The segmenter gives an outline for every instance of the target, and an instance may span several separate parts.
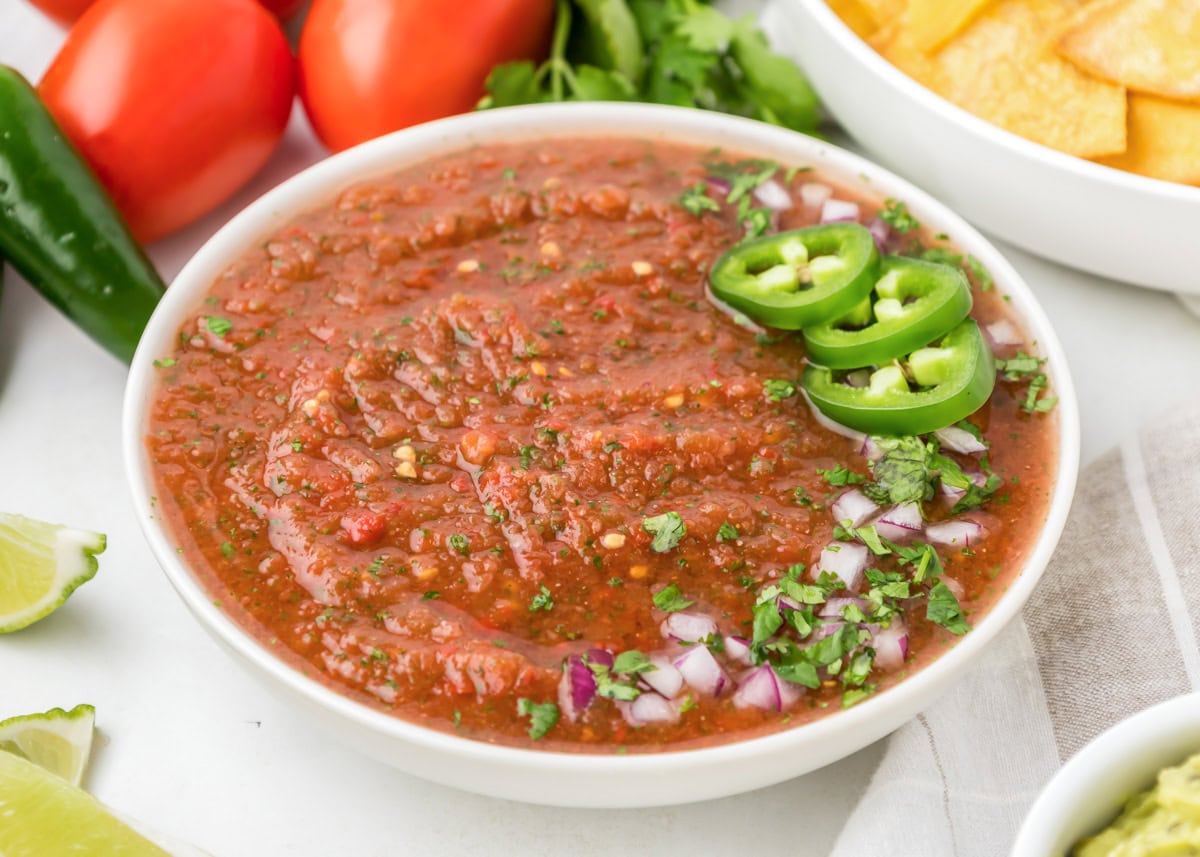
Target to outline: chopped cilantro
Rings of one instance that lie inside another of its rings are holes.
[[[440,593],[436,591],[431,590],[424,592],[421,598],[422,601],[426,601],[433,600],[440,598]]]
[[[634,675],[645,672],[654,671],[656,668],[645,654],[637,650],[631,650],[620,653],[615,657],[612,672],[624,675]]]
[[[939,581],[929,590],[926,615],[929,620],[945,628],[955,635],[961,636],[970,630],[970,626],[966,621],[959,603],[955,595],[944,582]]]
[[[520,698],[517,702],[517,711],[520,716],[526,716],[530,718],[530,726],[527,732],[532,739],[537,740],[545,736],[559,721],[560,713],[556,704],[552,702],[536,703],[527,698]]]
[[[454,533],[449,536],[448,542],[451,549],[460,554],[467,555],[470,550],[470,545],[469,540],[465,535],[458,533]]]
[[[230,542],[226,541],[221,543],[220,547],[220,551],[223,557],[227,559],[231,558],[234,554],[235,550],[233,546]]]
[[[551,592],[545,585],[541,585],[539,593],[535,594],[531,600],[529,607],[529,612],[535,612],[539,610],[549,611],[553,608],[555,603]]]
[[[686,210],[697,217],[708,211],[720,211],[720,204],[708,195],[708,185],[704,182],[700,182],[687,188],[678,198],[679,204]]]
[[[653,600],[655,607],[668,613],[680,611],[690,606],[695,602],[684,598],[678,585],[672,583],[662,589],[653,596]]]
[[[720,525],[717,534],[718,541],[727,541],[736,540],[739,536],[738,530],[730,522],[726,521]]]
[[[211,316],[205,316],[204,318],[207,330],[218,337],[224,337],[232,328],[232,323],[227,319],[221,317]]]
[[[651,544],[651,549],[657,553],[664,553],[676,547],[687,532],[685,524],[679,514],[674,511],[644,518],[642,524],[643,530],[654,537]]]
[[[821,475],[831,486],[838,487],[844,486],[850,484],[859,484],[865,482],[865,477],[849,470],[842,465],[838,465],[828,470],[817,468],[817,473]]]
[[[847,689],[842,696],[842,709],[849,708],[865,699],[875,692],[875,685],[863,685],[865,686]]]
[[[177,361],[173,358],[162,358],[153,360],[153,365],[158,368],[168,368],[176,365]]]
[[[796,389],[793,383],[785,380],[771,379],[764,381],[763,387],[768,399],[773,402],[778,402],[791,397],[795,395]]]
[[[907,234],[920,228],[920,223],[909,212],[904,202],[890,197],[884,204],[884,209],[879,212],[879,217],[899,234]]]
[[[976,257],[968,255],[966,264],[968,269],[975,280],[978,284],[981,290],[986,291],[990,290],[993,286],[993,280],[990,273]]]
[[[898,505],[906,503],[927,501],[932,498],[934,492],[930,470],[930,457],[936,448],[916,437],[887,438],[877,437],[872,440],[884,451],[882,457],[872,464],[873,483],[864,486],[863,492],[876,503]]]
[[[624,449],[624,445],[617,441],[612,441],[604,444],[603,450],[607,453],[612,453],[619,450]]]

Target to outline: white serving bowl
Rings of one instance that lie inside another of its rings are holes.
[[[556,805],[599,807],[646,807],[715,798],[773,784],[841,759],[892,731],[929,704],[959,676],[1025,603],[1051,556],[1069,510],[1078,468],[1079,434],[1076,398],[1059,342],[1026,283],[985,239],[938,201],[872,163],[821,141],[760,123],[701,111],[640,105],[574,104],[527,107],[470,114],[412,128],[346,151],[308,169],[266,194],[223,227],[181,271],[151,319],[134,359],[124,401],[124,445],[127,473],[141,524],[155,556],[179,594],[204,627],[299,712],[321,722],[330,733],[374,757],[428,779],[495,796]],[[177,329],[228,264],[245,250],[304,211],[332,199],[344,186],[475,143],[583,137],[628,136],[722,147],[798,165],[811,165],[849,188],[905,200],[914,215],[990,268],[998,289],[1011,297],[1013,310],[1046,356],[1056,393],[1059,459],[1049,514],[1022,570],[990,613],[949,652],[896,687],[853,708],[791,730],[703,749],[631,755],[560,753],[493,745],[426,728],[385,714],[336,693],[286,665],[218,608],[174,549],[173,540],[156,515],[151,499],[155,491],[144,443],[149,405],[156,382],[153,359],[172,350]]]
[[[1200,188],[1160,181],[1102,166],[1034,143],[973,116],[902,73],[852,32],[822,0],[778,0],[779,43],[800,62],[831,114],[874,158],[927,189],[982,229],[1041,256],[1091,273],[1145,287],[1200,294],[1200,239]]]
[[[1049,782],[1035,801],[1018,834],[1010,857],[1062,857],[1083,837],[1097,833],[1115,819],[1128,799],[1153,786],[1158,771],[1179,764],[1200,750],[1200,692],[1167,701],[1126,719],[1099,736],[1077,753]]]

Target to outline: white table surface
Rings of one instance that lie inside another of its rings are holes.
[[[824,855],[868,778],[880,750],[878,745],[813,774],[752,794],[698,805],[639,811],[588,811],[549,809],[478,797],[412,778],[333,744],[326,736],[294,722],[287,708],[240,671],[187,613],[161,574],[139,532],[122,474],[120,408],[126,369],[79,333],[10,271],[0,305],[0,509],[103,531],[110,539],[98,576],[76,593],[65,608],[30,629],[0,639],[0,717],[86,702],[96,705],[100,741],[86,786],[113,807],[173,836],[194,842],[217,857],[427,855],[644,855],[738,853],[751,841],[759,852]],[[1081,398],[1085,463],[1153,415],[1200,394],[1200,323],[1169,295],[1133,289],[1067,270],[1000,245],[1043,302],[1064,343]],[[297,112],[282,148],[252,185],[204,221],[150,248],[155,262],[168,279],[211,232],[251,199],[322,154]],[[52,57],[62,33],[20,0],[0,0],[0,59],[36,80]]]

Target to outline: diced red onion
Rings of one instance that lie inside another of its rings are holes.
[[[1023,339],[1014,324],[1006,319],[1002,319],[986,326],[986,331],[994,344],[1000,346],[1018,346],[1023,344]]]
[[[832,511],[835,521],[842,523],[849,521],[849,526],[857,527],[879,511],[879,507],[858,489],[852,489],[842,494],[832,505]]]
[[[955,596],[960,602],[965,596],[965,591],[962,586],[958,581],[951,577],[943,575],[940,579]]]
[[[986,452],[989,448],[972,433],[955,425],[935,431],[935,435],[942,447],[961,454],[973,454]]]
[[[728,194],[731,189],[731,183],[723,178],[716,176],[710,175],[705,178],[705,182],[708,187],[723,196]]]
[[[809,640],[815,642],[830,636],[840,631],[845,624],[844,622],[839,621],[835,622],[830,622],[815,626],[812,630]]]
[[[717,633],[717,626],[715,620],[705,615],[685,612],[671,613],[661,624],[660,629],[664,637],[684,642],[691,643],[697,642]]]
[[[861,583],[868,560],[868,551],[865,546],[846,542],[834,542],[823,550],[813,575],[818,575],[822,571],[830,572],[841,579],[846,589],[856,590]]]
[[[828,599],[821,607],[818,615],[823,618],[841,618],[843,609],[851,604],[865,610],[867,606],[866,600],[855,597],[834,597]]]
[[[891,229],[889,225],[879,217],[875,217],[866,225],[875,241],[877,248],[880,253],[886,253],[888,248],[888,243],[891,237]]]
[[[955,487],[941,480],[939,487],[941,493],[956,502],[963,497],[966,493],[965,489]]]
[[[771,666],[765,663],[743,675],[733,699],[734,706],[739,709],[752,708],[780,712],[794,704],[803,694],[803,688],[779,678]]]
[[[683,685],[683,677],[668,658],[656,657],[650,657],[650,663],[654,666],[653,670],[645,671],[639,674],[639,678],[652,689],[668,699],[673,698],[679,693]]]
[[[597,686],[594,674],[580,656],[574,655],[567,658],[563,666],[563,672],[558,689],[559,710],[571,721],[575,721],[590,705],[596,696]]]
[[[961,547],[968,547],[979,542],[982,538],[984,533],[983,527],[979,523],[969,520],[952,520],[936,524],[929,525],[924,532],[926,537],[931,543]]]
[[[752,193],[759,203],[774,211],[784,211],[793,208],[793,203],[790,193],[778,182],[772,179],[760,184]]]
[[[805,207],[811,209],[820,209],[833,195],[833,187],[821,183],[809,182],[801,185],[799,189],[800,200]]]
[[[673,703],[656,693],[646,691],[630,702],[618,702],[617,705],[627,723],[635,728],[653,723],[673,723],[678,721],[680,716],[678,709]]]
[[[906,629],[898,623],[894,623],[891,627],[881,630],[876,634],[872,645],[875,650],[875,657],[874,664],[885,670],[892,671],[902,668],[906,659],[908,650],[908,637]]]
[[[735,636],[726,636],[724,639],[724,648],[725,654],[730,660],[747,665],[751,665],[752,661],[749,641],[744,638]]]
[[[847,222],[857,222],[861,214],[860,206],[856,203],[844,200],[830,198],[822,205],[820,223]]]
[[[885,512],[874,523],[875,528],[880,536],[891,541],[897,542],[910,540],[920,533],[924,527],[924,523],[919,506],[915,503],[907,503],[892,508]]]
[[[871,462],[875,462],[881,459],[883,455],[883,451],[875,441],[869,436],[864,436],[858,453]]]
[[[702,695],[718,696],[730,682],[721,666],[705,645],[695,645],[674,661],[674,665],[682,676],[685,683]]]

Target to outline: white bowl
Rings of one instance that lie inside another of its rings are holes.
[[[1200,294],[1200,242],[1195,236],[1200,219],[1200,189],[1127,173],[1061,153],[996,127],[947,101],[895,68],[850,30],[822,0],[779,0],[780,41],[802,66],[833,116],[873,157],[928,190],[983,229],[1032,252],[1074,268],[1145,287]]]
[[[1200,750],[1200,693],[1194,693],[1159,704],[1121,722],[1099,736],[1077,753],[1049,782],[1035,801],[1014,843],[1010,857],[1062,857],[1083,837],[1099,832],[1115,819],[1128,799],[1152,786],[1158,772],[1164,768],[1177,765]]]
[[[461,116],[409,129],[339,154],[307,170],[262,197],[221,229],[181,271],[153,316],[135,355],[126,392],[124,415],[126,469],[140,521],[153,552],[188,608],[250,670],[339,738],[374,757],[431,780],[490,795],[548,804],[597,807],[641,807],[694,801],[737,793],[782,781],[838,760],[891,732],[929,704],[959,676],[1025,603],[1051,556],[1069,510],[1078,468],[1079,434],[1076,397],[1058,340],[1028,287],[997,251],[970,226],[923,192],[861,158],[821,141],[759,123],[701,111],[640,105],[576,104],[526,107]],[[719,146],[795,164],[811,164],[848,187],[905,200],[916,217],[980,260],[992,273],[998,289],[1012,297],[1013,309],[1044,352],[1059,401],[1057,412],[1059,460],[1048,517],[1023,569],[992,610],[971,633],[937,661],[885,693],[813,723],[763,737],[701,749],[624,756],[548,752],[493,745],[429,729],[384,714],[330,690],[283,663],[220,610],[180,558],[152,506],[153,484],[144,443],[151,392],[156,382],[152,360],[172,349],[178,328],[226,266],[246,248],[286,224],[295,215],[330,199],[346,185],[473,143],[567,137],[620,135]]]

